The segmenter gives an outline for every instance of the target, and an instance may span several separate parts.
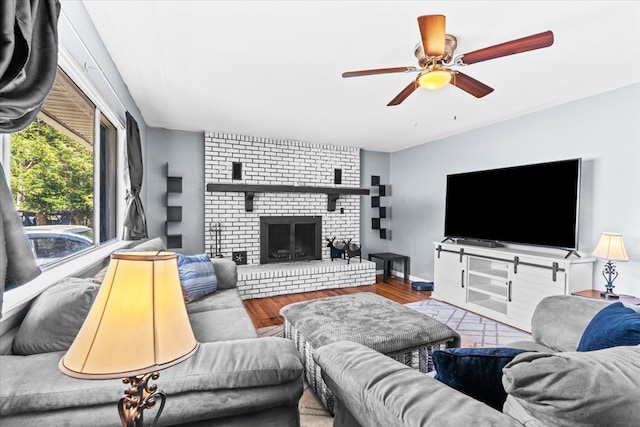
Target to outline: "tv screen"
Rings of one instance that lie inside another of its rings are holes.
[[[577,250],[578,209],[579,205],[581,158],[448,175],[447,180],[445,216],[445,237],[450,238],[459,238],[492,242],[499,242],[554,247],[573,250]]]

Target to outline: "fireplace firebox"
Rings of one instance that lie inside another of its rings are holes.
[[[260,264],[300,261],[322,260],[322,216],[262,216],[260,220]]]

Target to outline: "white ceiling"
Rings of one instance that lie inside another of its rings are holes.
[[[84,0],[84,4],[142,114],[148,126],[193,131],[221,131],[247,135],[361,147],[366,149],[392,152],[610,90],[640,81],[640,1],[187,1],[156,1]],[[385,105],[418,75],[401,73],[342,79],[342,71],[417,65],[412,52],[420,37],[416,16],[430,14],[445,14],[447,32],[458,37],[456,55],[548,30],[554,31],[555,41],[551,47],[471,65],[460,70],[496,90],[480,100],[451,85],[435,92],[419,88],[399,106],[389,107]]]

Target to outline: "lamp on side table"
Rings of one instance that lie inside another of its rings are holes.
[[[618,275],[613,261],[629,261],[624,245],[622,234],[616,233],[603,232],[596,247],[591,255],[601,259],[607,260],[602,273],[607,282],[606,287],[606,292],[602,292],[601,295],[606,298],[616,299],[620,297],[613,292],[614,285],[612,284]]]
[[[123,427],[143,427],[143,410],[155,406],[158,400],[162,402],[153,424],[159,419],[166,397],[155,384],[149,385],[149,380],[156,380],[159,376],[157,371],[181,362],[191,356],[198,348],[187,314],[178,272],[176,254],[171,252],[117,252],[112,254],[107,274],[83,325],[71,346],[60,362],[59,367],[62,372],[73,377],[85,379],[104,379],[123,378],[123,382],[131,385],[117,404]]]

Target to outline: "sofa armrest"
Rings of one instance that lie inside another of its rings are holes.
[[[535,342],[556,351],[575,351],[586,327],[593,317],[603,308],[612,302],[576,296],[562,295],[545,297],[537,305],[532,318],[532,336]]]
[[[370,427],[379,426],[454,426],[479,425],[480,421],[483,426],[522,426],[517,421],[506,415],[453,389],[433,378],[396,361],[378,352],[356,343],[343,341],[321,347],[315,351],[313,357],[322,370],[322,377],[327,385],[334,393],[337,399],[336,426],[353,426],[355,420],[362,426]]]
[[[211,258],[212,263],[215,271],[218,282],[218,289],[227,289],[236,288],[237,284],[237,265],[231,259],[225,258]]]

